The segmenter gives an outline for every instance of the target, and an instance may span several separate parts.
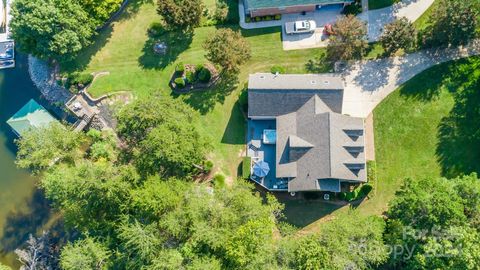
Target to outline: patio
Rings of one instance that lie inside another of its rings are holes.
[[[287,190],[287,181],[283,179],[276,179],[276,144],[265,144],[263,140],[264,130],[275,130],[276,126],[276,120],[248,120],[247,147],[247,156],[252,157],[252,168],[256,162],[257,163],[263,160],[269,164],[269,171],[265,177],[260,177],[256,176],[252,173],[251,179],[269,190],[279,190],[283,191]]]

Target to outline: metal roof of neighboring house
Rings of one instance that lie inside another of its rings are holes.
[[[248,117],[253,118],[257,117],[264,118],[271,118],[297,111],[302,106],[312,97],[316,95],[321,98],[327,108],[334,112],[341,113],[342,109],[343,93],[344,86],[341,77],[337,75],[325,74],[296,74],[278,75],[267,73],[258,73],[249,75],[248,92]]]
[[[319,182],[324,179],[331,179],[366,182],[365,157],[364,151],[360,151],[364,145],[363,131],[364,127],[363,119],[339,114],[331,111],[318,96],[312,96],[298,111],[277,117],[276,178],[292,178],[287,185],[290,192],[298,191],[329,190],[333,187],[330,182]],[[362,130],[354,136],[345,132],[349,130]],[[328,189],[322,188],[322,184],[329,187]],[[290,141],[293,137],[293,148]],[[348,151],[353,148],[358,151]]]
[[[315,5],[326,5],[333,4],[350,3],[354,0],[243,0],[247,11],[266,8],[279,8],[292,6]]]
[[[28,130],[32,128],[36,128],[43,127],[53,122],[57,121],[45,108],[32,99],[26,104],[16,113],[9,119],[7,120],[7,124],[10,125],[17,135],[21,136]]]

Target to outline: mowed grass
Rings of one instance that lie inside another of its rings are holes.
[[[237,102],[240,91],[244,87],[249,73],[268,72],[273,65],[283,65],[288,72],[304,73],[308,71],[305,63],[324,53],[324,49],[317,49],[285,52],[282,48],[280,27],[242,32],[250,44],[252,52],[251,60],[242,67],[238,75],[238,85],[235,90],[228,93],[205,94],[199,93],[177,97],[173,95],[168,83],[177,63],[193,64],[201,64],[206,62],[202,45],[207,38],[215,33],[217,27],[197,27],[191,36],[175,33],[168,33],[155,39],[150,38],[147,31],[152,22],[159,22],[160,18],[156,13],[155,3],[146,3],[138,0],[131,2],[123,15],[109,27],[101,32],[96,38],[94,44],[83,52],[74,62],[63,65],[63,72],[81,71],[86,72],[109,72],[108,76],[98,77],[88,91],[95,97],[122,91],[128,91],[139,97],[156,92],[163,93],[168,98],[181,98],[199,112],[199,118],[196,123],[201,133],[213,143],[213,150],[210,156],[214,161],[227,175],[235,177],[245,143],[245,119]],[[156,40],[166,42],[169,46],[169,52],[165,57],[153,54],[152,46]],[[237,30],[237,26],[225,26]]]

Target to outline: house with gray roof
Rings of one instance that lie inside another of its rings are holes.
[[[314,11],[324,6],[339,4],[347,5],[353,3],[355,0],[244,0],[245,14],[254,17],[272,15],[293,13],[310,12]]]
[[[359,183],[366,182],[366,162],[365,157],[364,122],[363,118],[356,118],[341,114],[343,98],[343,81],[339,76],[327,74],[285,75],[265,74],[253,74],[249,76],[248,95],[249,106],[248,111],[248,149],[247,154],[252,157],[254,169],[258,162],[262,161],[262,168],[265,169],[265,162],[269,164],[268,173],[259,176],[252,173],[252,179],[270,190],[282,190],[291,192],[312,191],[319,191],[340,192],[342,183]],[[274,133],[275,137],[265,135]]]

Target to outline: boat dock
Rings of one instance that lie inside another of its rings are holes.
[[[9,23],[11,19],[11,5],[13,0],[6,0],[6,7],[3,6],[3,1],[0,0],[0,26],[3,25],[5,30],[3,33],[0,33],[0,69],[12,68],[15,67],[15,51],[14,46],[15,46],[14,42],[11,38],[10,34]]]

